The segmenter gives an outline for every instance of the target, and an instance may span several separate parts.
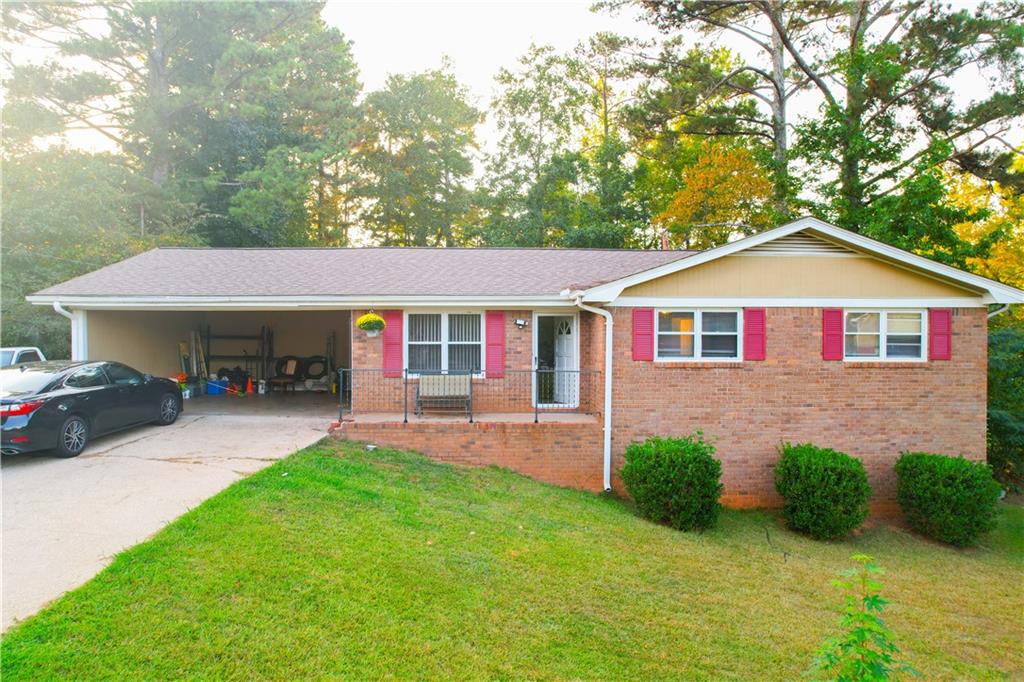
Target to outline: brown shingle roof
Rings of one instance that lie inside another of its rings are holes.
[[[37,292],[47,296],[101,296],[108,297],[161,296],[523,296],[557,294],[563,290],[591,287],[686,257],[694,252],[586,249],[432,248],[159,248],[147,252]]]

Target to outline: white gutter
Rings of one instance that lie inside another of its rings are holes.
[[[53,310],[68,319],[73,319],[72,313],[62,307],[60,302],[55,299],[52,303]]]
[[[603,471],[603,486],[605,491],[611,491],[611,468],[612,464],[611,451],[612,421],[612,380],[613,358],[613,317],[609,311],[587,305],[582,302],[582,292],[578,292],[573,295],[573,303],[580,309],[600,315],[605,318],[605,357],[604,380]]]
[[[998,308],[992,312],[988,313],[987,318],[991,319],[1005,312],[1010,309],[1010,304],[1004,303]]]
[[[328,310],[397,307],[405,308],[420,307],[450,307],[508,309],[562,308],[572,305],[568,298],[559,294],[548,295],[516,296],[275,296],[95,296],[73,295],[32,295],[25,297],[29,303],[50,306],[56,302],[71,305],[76,309],[139,310],[159,309],[170,310],[243,310],[247,309],[268,310],[319,309]]]

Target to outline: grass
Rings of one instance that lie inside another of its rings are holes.
[[[964,551],[940,546],[898,529],[876,526],[843,543],[819,543],[787,532],[771,513],[725,511],[715,531],[687,535],[640,520],[621,500],[547,486],[499,469],[457,469],[409,454],[326,440],[234,485],[173,523],[149,541],[123,553],[97,577],[5,634],[0,651],[4,679],[304,678],[309,677],[523,679],[589,678],[794,679],[805,673],[822,637],[833,632],[840,596],[830,582],[856,552],[871,554],[886,568],[883,593],[893,601],[886,614],[907,660],[927,679],[999,678],[1024,676],[1022,570],[1024,566],[1024,508],[1007,506],[999,529],[985,538],[983,547]]]

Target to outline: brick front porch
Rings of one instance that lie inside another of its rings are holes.
[[[548,483],[594,491],[602,491],[602,432],[599,416],[584,413],[540,414],[536,424],[532,413],[487,413],[476,415],[472,424],[464,417],[441,415],[409,416],[409,423],[403,423],[401,414],[387,413],[357,415],[354,419],[336,423],[331,432],[336,437],[400,449],[414,450],[440,461],[466,465],[504,467]]]

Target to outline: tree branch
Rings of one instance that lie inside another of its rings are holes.
[[[801,70],[819,89],[828,102],[834,107],[838,106],[837,100],[822,78],[810,67],[796,48],[787,32],[776,15],[769,2],[763,0],[757,4],[762,8],[763,13],[767,15],[775,29],[787,51]]]

